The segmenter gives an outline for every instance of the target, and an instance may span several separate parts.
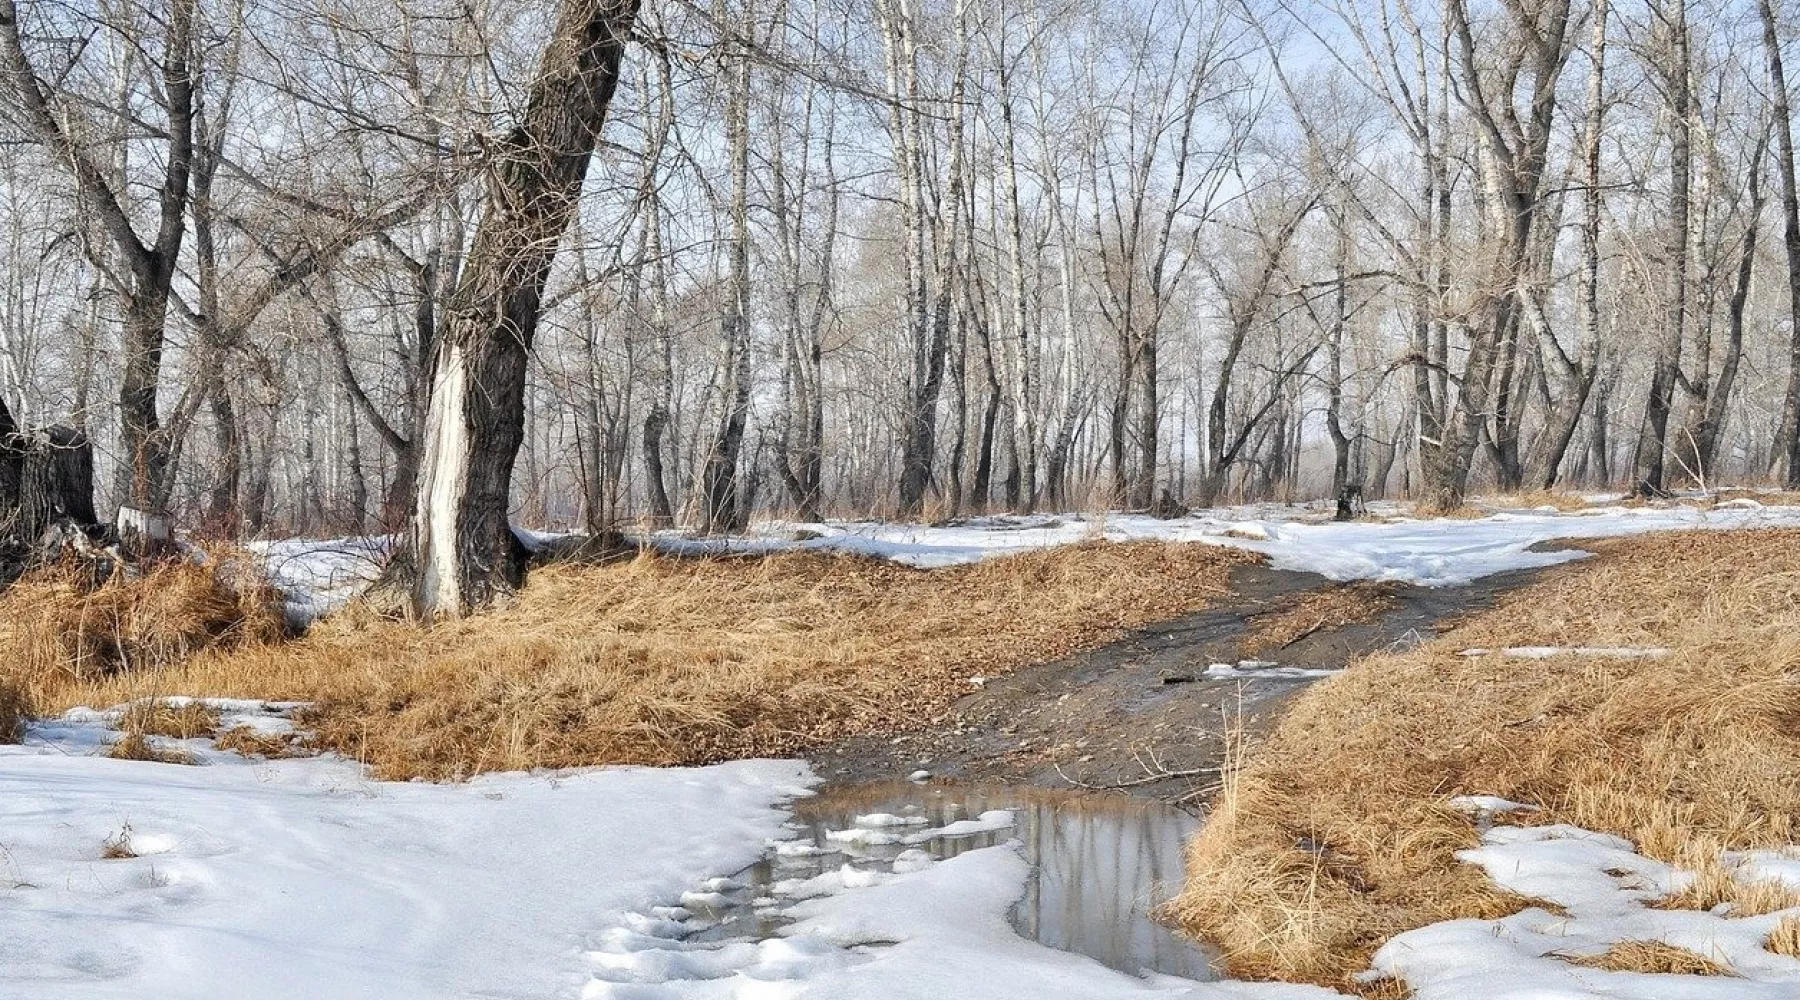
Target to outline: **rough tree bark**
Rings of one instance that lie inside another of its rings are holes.
[[[1643,497],[1664,494],[1668,423],[1680,374],[1684,333],[1687,323],[1688,244],[1690,223],[1691,135],[1690,53],[1685,0],[1673,0],[1666,11],[1652,4],[1669,33],[1669,50],[1659,62],[1670,128],[1670,189],[1666,243],[1666,309],[1653,363],[1651,383],[1635,451],[1632,492]]]
[[[1555,115],[1558,82],[1569,57],[1565,38],[1570,19],[1569,0],[1550,0],[1538,7],[1509,6],[1513,37],[1502,66],[1490,67],[1482,54],[1493,46],[1478,47],[1465,0],[1449,0],[1447,10],[1458,48],[1463,84],[1457,95],[1473,117],[1485,148],[1483,179],[1486,200],[1495,216],[1486,277],[1482,283],[1482,321],[1475,324],[1458,395],[1445,425],[1442,443],[1421,457],[1427,505],[1448,509],[1462,504],[1474,453],[1495,400],[1506,348],[1516,339],[1519,322],[1519,287],[1532,245],[1533,230],[1542,211],[1542,182]],[[1520,116],[1517,87],[1529,80],[1527,115]]]
[[[526,362],[539,317],[543,288],[560,241],[576,209],[587,169],[618,81],[619,66],[640,6],[638,0],[564,0],[532,83],[522,119],[505,140],[491,174],[489,199],[433,354],[417,497],[400,571],[409,586],[413,611],[422,618],[464,615],[515,589],[523,581],[524,556],[508,521],[511,474],[523,435]]]
[[[1781,191],[1783,228],[1790,326],[1788,379],[1773,459],[1785,459],[1785,483],[1788,489],[1800,489],[1800,187],[1797,182],[1791,110],[1773,0],[1760,0],[1759,7],[1769,76]]]
[[[167,498],[170,445],[161,423],[157,402],[168,303],[184,237],[194,153],[194,122],[200,70],[194,59],[196,0],[171,0],[157,65],[165,123],[155,128],[161,133],[163,171],[156,197],[156,223],[153,239],[146,244],[134,226],[119,182],[93,159],[91,148],[65,126],[65,103],[57,100],[53,86],[40,79],[25,50],[15,0],[0,0],[0,70],[9,101],[19,109],[22,127],[68,166],[87,209],[93,213],[125,266],[118,283],[126,305],[122,344],[124,363],[119,384],[122,483],[127,504],[144,509],[159,509]]]

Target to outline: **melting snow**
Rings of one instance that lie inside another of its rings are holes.
[[[579,938],[609,911],[640,907],[674,896],[700,872],[733,871],[751,862],[784,821],[778,804],[811,784],[804,764],[766,760],[685,770],[619,769],[488,776],[463,785],[369,782],[355,763],[323,758],[254,762],[215,750],[201,767],[114,760],[94,755],[111,737],[100,725],[108,713],[79,713],[33,730],[26,746],[0,747],[0,998],[7,1000],[233,998],[305,999],[574,996],[588,977],[577,955]],[[139,858],[103,860],[103,845],[122,839]]]
[[[1586,508],[1567,513],[1544,509],[1499,512],[1479,519],[1415,519],[1396,515],[1385,521],[1347,522],[1318,521],[1319,511],[1268,504],[1197,512],[1189,517],[1165,521],[1142,515],[1045,515],[974,518],[959,525],[940,527],[882,522],[765,523],[741,539],[695,540],[671,532],[654,535],[656,545],[682,551],[774,551],[792,549],[851,551],[929,568],[968,563],[992,556],[1102,539],[1117,541],[1156,539],[1224,545],[1265,553],[1276,568],[1315,572],[1336,581],[1385,580],[1428,586],[1461,585],[1494,573],[1543,567],[1582,558],[1580,550],[1530,551],[1541,543],[1571,539],[1609,537],[1670,530],[1800,526],[1800,507],[1721,505],[1711,509],[1690,506]]]
[[[1581,1000],[1607,998],[1647,1000],[1789,1000],[1800,996],[1800,961],[1766,951],[1762,945],[1781,918],[1800,910],[1738,918],[1728,913],[1657,909],[1645,905],[1688,885],[1694,876],[1636,853],[1629,841],[1564,825],[1526,828],[1498,827],[1485,833],[1482,847],[1460,853],[1462,860],[1481,866],[1497,885],[1557,905],[1563,915],[1535,907],[1497,921],[1462,920],[1440,923],[1397,936],[1377,951],[1372,964],[1377,972],[1406,979],[1418,1000]],[[1687,949],[1730,967],[1738,977],[1709,977],[1603,971],[1569,964],[1568,959],[1603,954],[1612,943],[1651,940]],[[1735,857],[1737,878],[1789,878],[1798,872],[1783,855]]]

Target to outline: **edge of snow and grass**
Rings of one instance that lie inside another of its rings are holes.
[[[1170,911],[1191,931],[1221,946],[1230,972],[1432,1000],[1512,996],[1688,998],[1794,996],[1800,984],[1800,960],[1763,946],[1787,917],[1800,918],[1800,862],[1785,860],[1800,840],[1800,681],[1800,530],[1677,533],[1595,544],[1596,558],[1554,572],[1415,650],[1370,656],[1308,690],[1226,785],[1215,812],[1191,848],[1187,889]],[[1730,972],[1725,978],[1652,976],[1686,970],[1668,948],[1686,949]],[[1508,656],[1465,655],[1474,650],[1522,651]]]

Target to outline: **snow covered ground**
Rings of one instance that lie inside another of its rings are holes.
[[[1542,567],[1583,557],[1580,551],[1532,552],[1539,543],[1567,539],[1611,537],[1667,530],[1800,527],[1800,507],[1756,506],[1736,502],[1711,509],[1682,505],[1651,507],[1593,507],[1566,513],[1550,508],[1503,511],[1478,519],[1417,519],[1395,515],[1388,520],[1339,523],[1320,519],[1319,510],[1268,505],[1210,510],[1168,521],[1141,515],[1045,515],[977,518],[956,526],[937,527],[879,522],[829,522],[820,526],[773,522],[759,526],[746,538],[712,541],[685,539],[671,533],[656,536],[657,544],[691,551],[817,549],[860,552],[930,569],[994,556],[1100,539],[1123,541],[1151,539],[1224,545],[1265,553],[1275,568],[1315,572],[1334,580],[1387,580],[1429,586],[1453,586],[1504,571]]]
[[[1551,507],[1496,511],[1488,517],[1472,519],[1410,518],[1398,504],[1375,503],[1370,510],[1384,520],[1335,523],[1324,507],[1263,504],[1205,510],[1172,521],[1119,513],[979,517],[944,527],[876,521],[830,521],[819,525],[774,521],[759,523],[741,537],[699,540],[671,530],[652,534],[648,542],[667,551],[691,553],[723,552],[842,551],[882,557],[923,568],[942,568],[992,557],[1101,539],[1114,541],[1159,540],[1223,545],[1265,553],[1275,568],[1315,572],[1337,581],[1368,580],[1404,582],[1425,586],[1455,586],[1499,572],[1544,567],[1584,557],[1578,549],[1534,553],[1533,546],[1549,541],[1609,537],[1671,530],[1800,527],[1800,506],[1767,506],[1742,498],[1709,509],[1687,504],[1640,507],[1598,506],[1563,513]],[[288,595],[288,615],[300,624],[341,606],[375,577],[393,539],[378,537],[260,542],[251,547],[267,560],[271,581]],[[534,532],[521,533],[536,544],[559,536]]]
[[[1015,841],[937,859],[910,848],[879,869],[845,867],[796,884],[777,883],[757,905],[784,916],[779,931],[762,939],[704,939],[708,902],[738,887],[730,878],[772,846],[803,848],[782,806],[814,781],[799,762],[754,761],[697,769],[617,768],[487,776],[464,785],[373,782],[342,758],[249,761],[195,740],[174,743],[201,759],[197,767],[102,758],[118,713],[82,711],[34,728],[25,747],[0,747],[0,997],[6,1000],[266,998],[579,998],[583,1000],[895,1000],[973,997],[995,1000],[1327,1000],[1340,994],[1311,986],[1134,977],[1019,937],[1006,918],[1031,876]],[[1787,912],[1755,917],[1646,907],[1694,877],[1636,853],[1627,841],[1566,826],[1492,828],[1463,858],[1509,889],[1559,905],[1562,915],[1535,908],[1497,921],[1451,921],[1399,935],[1377,953],[1371,973],[1405,979],[1420,1000],[1767,1000],[1800,998],[1800,961],[1766,951],[1763,941]],[[1619,941],[1665,941],[1729,965],[1738,979],[1609,972],[1569,964]],[[1722,859],[1740,878],[1800,881],[1800,854],[1761,852]],[[954,827],[925,830],[907,817],[873,814],[856,818],[861,833],[919,838],[960,836]],[[286,706],[221,701],[226,724],[283,729]],[[1530,808],[1487,796],[1459,803],[1493,820]],[[997,810],[971,822],[984,830],[1005,829],[1013,817]]]
[[[186,740],[199,767],[106,759],[116,712],[80,711],[34,726],[24,747],[0,747],[0,1000],[242,998],[581,998],[585,1000],[856,998],[1189,998],[1193,1000],[1320,1000],[1338,995],[1318,987],[1134,977],[1019,937],[1006,918],[1031,875],[1015,843],[972,850],[941,861],[908,849],[883,870],[845,869],[775,891],[762,903],[786,922],[766,940],[699,940],[705,902],[769,847],[795,835],[784,805],[815,782],[803,763],[759,760],[699,769],[607,769],[487,776],[463,785],[371,782],[356,763],[331,757],[257,762]],[[1497,827],[1466,857],[1505,887],[1558,904],[1564,915],[1533,909],[1498,921],[1452,921],[1399,935],[1376,955],[1372,972],[1406,979],[1420,1000],[1800,999],[1800,962],[1762,947],[1779,918],[1653,909],[1643,904],[1693,877],[1637,854],[1627,842],[1570,827]],[[723,544],[658,536],[659,546],[843,549],[934,567],[1096,538],[1154,538],[1236,546],[1266,553],[1275,565],[1346,579],[1387,579],[1439,586],[1580,557],[1580,552],[1531,553],[1536,542],[1676,529],[1800,526],[1800,508],[1730,506],[1508,511],[1480,520],[1320,523],[1318,513],[1269,506],[1210,512],[1168,522],[1133,516],[988,518],[946,528],[843,522],[814,526],[772,524]],[[373,576],[385,539],[266,543],[262,551],[301,618],[335,607]],[[1731,965],[1740,979],[1602,972],[1568,963],[1621,940],[1663,940]],[[1800,852],[1727,857],[1741,877],[1800,881]],[[224,725],[283,730],[290,706],[220,702]],[[848,839],[955,835],[871,814]],[[1476,798],[1470,808],[1503,816],[1514,804]],[[1562,649],[1516,648],[1500,656],[1552,656]],[[991,831],[1010,821],[998,812],[971,822]],[[1221,672],[1269,670],[1265,664],[1219,665]]]
[[[464,785],[371,782],[354,762],[323,758],[253,762],[214,750],[195,766],[114,760],[95,755],[109,736],[93,713],[35,729],[23,747],[0,747],[0,996],[10,1000],[98,1000],[408,998],[578,996],[588,978],[581,955],[600,915],[677,895],[698,872],[734,869],[753,860],[784,820],[780,804],[812,783],[801,763],[762,761],[686,770],[618,769],[488,776]],[[138,856],[104,859],[108,842]],[[235,703],[226,724],[254,713]]]
[[[1566,825],[1494,828],[1484,835],[1483,847],[1461,853],[1462,860],[1481,866],[1496,883],[1518,893],[1558,905],[1564,914],[1535,907],[1502,919],[1449,921],[1398,935],[1373,957],[1376,971],[1406,980],[1417,1000],[1599,1000],[1616,997],[1643,1000],[1792,1000],[1800,995],[1800,960],[1766,951],[1763,944],[1782,918],[1800,916],[1800,908],[1763,916],[1652,908],[1645,904],[1682,889],[1695,877],[1636,853],[1628,841]],[[1603,971],[1570,964],[1570,959],[1599,956],[1616,942],[1658,942],[1689,950],[1730,968],[1737,975],[1715,977]],[[1800,861],[1782,852],[1759,852],[1723,858],[1734,877],[1748,881],[1781,881],[1800,887]]]

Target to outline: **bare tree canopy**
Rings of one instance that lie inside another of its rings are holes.
[[[91,443],[100,511],[126,504],[225,535],[403,532],[420,610],[455,615],[517,584],[515,523],[602,531],[634,520],[722,533],[763,515],[953,517],[982,511],[1121,507],[1170,511],[1240,499],[1294,499],[1357,490],[1456,506],[1468,492],[1574,485],[1655,493],[1725,480],[1800,483],[1800,226],[1786,61],[1795,15],[1778,1],[1440,0],[1137,0],[1108,6],[1015,0],[719,0],[454,4],[438,0],[0,0],[0,186],[8,210],[0,282],[0,432],[26,436],[59,426]],[[11,496],[17,450],[0,453],[0,505]]]

